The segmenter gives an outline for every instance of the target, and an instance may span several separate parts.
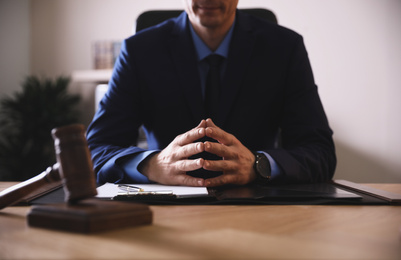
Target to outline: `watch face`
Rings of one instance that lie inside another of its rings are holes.
[[[271,172],[270,167],[270,163],[264,154],[257,154],[256,163],[256,169],[257,171],[260,176],[266,179],[269,179],[270,177]]]

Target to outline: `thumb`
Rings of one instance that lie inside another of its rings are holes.
[[[206,127],[217,127],[214,123],[211,118],[207,118],[209,119],[206,119]]]

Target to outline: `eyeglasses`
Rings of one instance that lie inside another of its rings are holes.
[[[148,195],[155,196],[153,195],[166,196],[175,196],[172,190],[166,190],[150,191],[146,191],[142,188],[131,185],[125,184],[120,184],[119,183],[118,188],[122,190],[124,192],[119,192],[117,197],[120,196],[129,196],[136,195],[143,196]]]
[[[145,190],[143,189],[142,188],[131,185],[125,184],[119,184],[118,186],[120,189],[129,193],[130,192],[142,192]]]

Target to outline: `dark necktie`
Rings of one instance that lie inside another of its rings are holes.
[[[209,117],[215,120],[218,112],[219,98],[221,85],[220,72],[220,67],[223,57],[219,55],[213,54],[205,58],[206,62],[208,62],[209,66],[209,71],[206,79],[205,98],[205,105],[206,117]]]

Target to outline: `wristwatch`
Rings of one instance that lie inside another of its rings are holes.
[[[271,168],[270,163],[268,159],[264,153],[254,152],[255,158],[254,169],[257,176],[257,182],[260,182],[265,183],[269,181],[271,177]]]

